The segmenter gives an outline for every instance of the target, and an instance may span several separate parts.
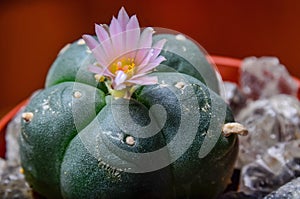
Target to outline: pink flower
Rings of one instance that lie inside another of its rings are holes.
[[[148,27],[141,31],[136,15],[129,17],[124,8],[122,6],[117,18],[113,17],[109,26],[96,24],[95,29],[98,41],[93,36],[87,35],[83,35],[83,38],[97,61],[94,65],[89,66],[90,71],[97,74],[100,77],[105,77],[108,81],[107,85],[110,91],[127,91],[136,85],[149,85],[157,83],[157,77],[147,75],[166,58],[159,55],[166,40],[160,40],[152,46],[152,38],[154,31],[152,28]]]

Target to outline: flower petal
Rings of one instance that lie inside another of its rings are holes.
[[[133,15],[130,19],[126,27],[126,30],[139,29],[140,28],[138,20],[136,16],[137,15]]]
[[[129,17],[124,7],[122,7],[119,12],[118,15],[118,17],[117,18],[120,25],[122,29],[122,31],[125,31],[126,30],[126,26],[129,20]]]
[[[125,81],[127,79],[127,75],[122,71],[120,70],[116,72],[116,76],[113,82],[113,85],[114,89],[119,90],[120,90],[121,87],[124,87],[122,85]]]
[[[109,37],[109,36],[107,32],[101,25],[95,24],[95,30],[97,37],[100,43],[101,42],[102,42],[110,38]]]
[[[144,30],[141,35],[140,38],[138,46],[138,51],[135,58],[135,61],[137,65],[141,65],[140,64],[144,59],[150,49],[152,44],[152,40],[153,28],[149,27],[145,29]]]
[[[92,49],[92,52],[95,58],[99,64],[103,67],[108,67],[109,63],[107,60],[105,52],[103,48],[102,49],[102,45],[98,45],[96,48]]]
[[[114,90],[121,90],[126,88],[126,84],[122,83],[123,84],[120,84],[115,87],[114,86]]]
[[[163,40],[160,40],[153,45],[152,48],[153,50],[154,48],[153,55],[150,60],[150,62],[156,59],[157,57],[160,53],[163,48],[163,47],[167,40],[165,39],[161,39]]]
[[[99,45],[99,44],[92,36],[88,35],[83,35],[82,37],[84,40],[86,44],[89,48],[91,50],[95,48],[95,47]]]
[[[157,62],[159,64],[164,61],[166,61],[166,58],[163,56],[158,56],[153,62],[153,63]]]
[[[121,31],[122,33],[122,29],[118,21],[114,16],[111,21],[111,23],[109,27],[109,32],[111,37],[120,33]]]
[[[115,76],[115,75],[111,73],[108,69],[106,69],[103,74],[103,76],[110,77],[110,78],[114,78]]]
[[[119,57],[125,50],[124,42],[122,38],[123,37],[122,30],[122,29],[118,21],[114,16],[109,27],[110,34],[111,40],[115,55],[117,56],[113,57],[113,59],[115,59]]]
[[[155,76],[140,76],[142,77],[133,78],[126,81],[126,82],[139,85],[152,85],[157,83],[158,82],[158,78]]]
[[[115,55],[114,55],[115,53],[114,52],[113,45],[110,39],[109,39],[107,40],[106,40],[100,43],[100,44],[102,47],[105,54],[104,53],[104,58],[105,58],[108,64],[112,62]]]
[[[106,69],[99,66],[91,65],[89,65],[88,68],[89,71],[96,74],[100,74],[99,75],[108,77],[112,78],[115,76],[108,70],[106,70]]]
[[[140,69],[136,72],[139,73],[146,73],[152,70],[156,67],[162,62],[166,60],[165,57],[161,56],[158,57],[154,60],[146,65],[146,66],[139,68]]]
[[[137,46],[138,48],[138,43],[140,39],[140,30],[139,23],[135,15],[131,17],[127,25],[126,30],[126,52],[130,52],[130,55],[127,55],[131,58],[134,58],[136,54]]]
[[[150,49],[147,54],[138,67],[140,69],[141,69],[149,63],[150,59],[153,55],[153,49]]]
[[[107,31],[103,26],[104,25],[97,25],[96,23],[95,27],[95,31],[98,39],[100,43],[100,46],[101,44],[104,51],[104,52],[103,56],[106,60],[110,60],[113,55],[113,49],[109,35]],[[108,62],[110,61],[106,61]]]
[[[88,68],[89,71],[93,73],[102,75],[104,72],[103,68],[97,67],[99,66],[89,65]]]

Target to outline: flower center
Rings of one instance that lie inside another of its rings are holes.
[[[132,58],[124,58],[115,62],[111,65],[110,70],[113,74],[116,74],[117,71],[122,71],[126,74],[131,77],[134,74],[135,70],[135,66],[134,59]]]

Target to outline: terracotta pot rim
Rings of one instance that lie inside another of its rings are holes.
[[[242,61],[241,59],[234,58],[230,57],[220,56],[212,55],[211,57],[214,62],[217,66],[224,66],[236,69],[239,69],[241,65]],[[300,79],[295,77],[293,77],[293,78],[298,85],[299,90],[300,89]],[[298,91],[298,98],[300,95],[299,91]]]
[[[10,121],[16,114],[20,109],[28,103],[28,99],[26,99],[22,101],[18,104],[6,114],[1,118],[0,123],[0,133],[5,129],[7,125]]]
[[[239,69],[242,62],[242,60],[240,59],[229,57],[213,55],[211,57],[215,64],[218,66],[220,65],[234,68]]]

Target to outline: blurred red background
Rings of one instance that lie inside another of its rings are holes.
[[[64,0],[59,1],[53,0],[0,0],[0,49],[1,63],[0,82],[2,89],[0,100],[0,117],[19,102],[27,97],[35,90],[43,87],[47,72],[60,49],[66,44],[78,39],[85,33],[94,34],[94,23],[109,23],[113,14],[117,15],[119,9],[124,6],[130,15],[137,14],[141,26],[149,26],[162,27],[179,31],[191,37],[197,41],[211,54],[242,58],[249,56],[277,56],[283,64],[287,66],[290,73],[294,76],[300,77],[300,1],[261,0],[243,1],[236,0],[218,1],[201,0],[167,1],[157,0],[145,1],[133,0],[129,1],[89,0]]]

